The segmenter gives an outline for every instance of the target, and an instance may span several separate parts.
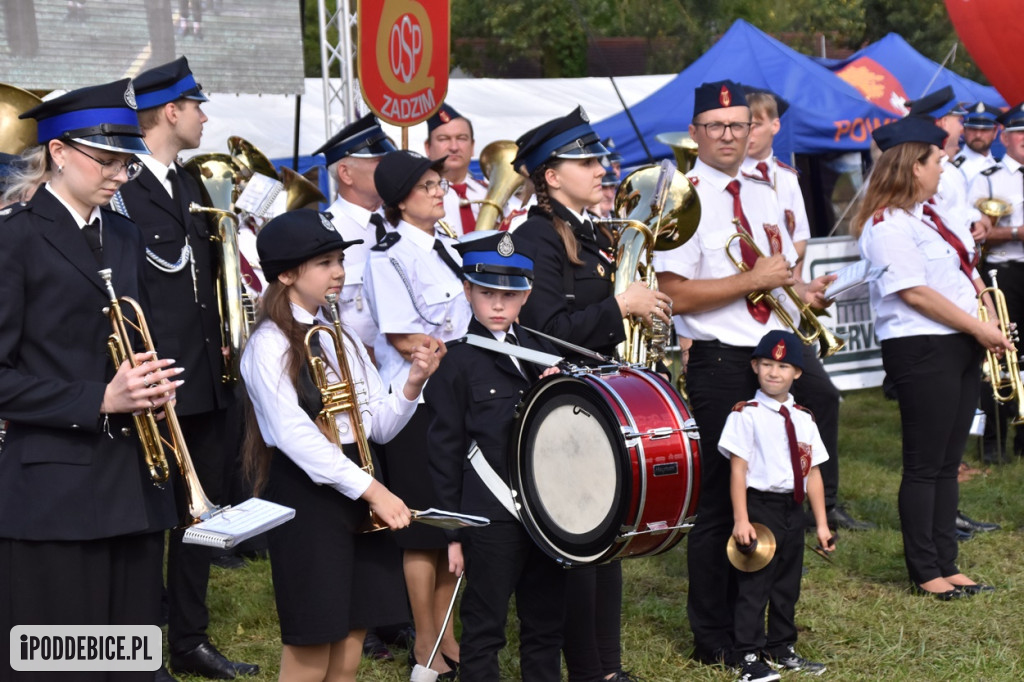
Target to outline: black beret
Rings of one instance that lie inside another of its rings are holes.
[[[316,256],[338,249],[343,250],[352,245],[362,243],[362,240],[345,241],[332,224],[330,215],[310,209],[296,209],[279,215],[268,222],[259,232],[257,239],[257,250],[264,276],[268,282],[276,280],[281,273],[296,267]]]
[[[440,174],[443,169],[446,156],[439,159],[433,160],[410,150],[398,150],[389,153],[382,157],[374,173],[374,180],[377,192],[385,205],[396,206],[407,197],[423,175],[431,168]]]

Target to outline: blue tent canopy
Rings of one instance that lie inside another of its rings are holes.
[[[894,114],[866,101],[859,91],[810,58],[795,51],[743,20],[737,20],[715,45],[662,88],[630,109],[645,140],[656,158],[671,158],[671,149],[653,139],[657,133],[686,130],[692,118],[694,89],[701,83],[729,79],[748,85],[770,89],[789,101],[790,107],[782,120],[782,129],[775,139],[775,152],[784,158],[793,153],[817,153],[867,149],[870,143],[870,132],[876,127],[897,118]],[[647,158],[626,115],[622,112],[593,125],[602,138],[612,137],[627,166],[645,163]]]
[[[890,33],[882,39],[863,48],[845,60],[817,60],[832,71],[837,73],[862,66],[865,75],[871,76],[874,86],[888,86],[890,91],[880,95],[875,101],[899,99],[902,94],[911,101],[948,85],[952,87],[958,101],[973,103],[983,101],[988,104],[1004,107],[1008,104],[995,88],[983,85],[961,76],[922,55],[898,34]],[[872,62],[882,67],[888,74],[874,70]],[[903,93],[892,93],[891,88],[897,84]],[[891,75],[898,83],[888,83],[887,75]],[[846,80],[852,82],[856,76],[847,75]]]

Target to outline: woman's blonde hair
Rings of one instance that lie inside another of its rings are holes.
[[[0,206],[28,200],[39,186],[49,178],[49,166],[50,160],[47,145],[36,145],[23,152],[15,168],[6,180],[6,187],[0,199]]]
[[[911,209],[918,201],[919,186],[914,175],[914,164],[924,164],[933,151],[934,145],[923,142],[907,142],[891,148],[882,153],[876,162],[868,180],[868,188],[850,227],[853,236],[859,238],[867,221],[880,209],[891,208]]]

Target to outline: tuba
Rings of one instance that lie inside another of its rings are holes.
[[[691,170],[697,158],[697,144],[692,139],[688,133],[682,132],[665,132],[654,136],[657,141],[671,148],[676,161],[677,170],[685,174]]]
[[[990,382],[995,401],[1002,403],[1017,402],[1018,415],[1011,421],[1014,427],[1024,423],[1024,402],[1020,399],[1024,395],[1017,350],[1006,350],[1001,358],[995,353],[988,349],[984,366],[984,377]],[[993,285],[982,290],[978,295],[978,317],[983,323],[989,320],[989,309],[984,304],[983,297],[985,293],[991,294],[1001,332],[1016,343],[1016,331],[1011,324],[1004,293],[998,288],[997,271],[993,269],[988,272]]]
[[[240,378],[239,365],[242,348],[255,321],[256,303],[246,290],[241,269],[241,256],[238,244],[238,218],[232,211],[206,207],[192,202],[188,208],[192,214],[205,213],[214,215],[217,220],[216,230],[210,239],[219,244],[219,257],[217,267],[217,300],[221,323],[221,347],[229,349],[224,358],[224,371],[221,378],[224,383],[234,383]]]
[[[0,148],[0,152],[15,155],[21,154],[25,149],[37,144],[37,122],[32,119],[19,119],[20,114],[42,103],[42,99],[30,92],[14,86],[0,83]]]
[[[363,471],[374,476],[372,454],[363,425],[358,395],[343,345],[344,332],[341,327],[337,293],[327,294],[328,306],[332,320],[332,326],[315,325],[307,331],[304,340],[308,365],[313,382],[320,392],[323,407],[315,419],[316,424],[328,439],[341,449],[342,443],[335,416],[347,412],[359,454],[359,464]],[[339,381],[331,383],[327,376],[328,365],[324,359],[312,349],[311,340],[322,330],[332,338],[339,369]],[[371,532],[388,528],[371,511],[361,531]]]
[[[622,293],[636,280],[644,281],[652,290],[657,288],[657,281],[652,264],[654,250],[668,250],[681,245],[693,236],[700,221],[700,203],[695,189],[688,179],[666,160],[659,164],[643,167],[628,175],[621,183],[616,195],[614,213],[620,217],[595,222],[612,226],[616,234],[616,270],[614,276],[614,296]],[[652,367],[663,358],[672,329],[656,319],[650,329],[637,319],[628,316],[624,321],[626,340],[619,345],[617,352],[624,362]]]
[[[142,445],[150,476],[154,483],[161,483],[167,480],[170,472],[164,448],[170,449],[173,453],[182,478],[187,514],[182,520],[182,526],[187,526],[209,518],[220,509],[209,500],[202,488],[189,453],[172,403],[168,402],[163,406],[169,439],[163,437],[158,428],[154,409],[147,409],[133,415],[134,424]],[[144,316],[138,302],[128,297],[117,297],[112,284],[112,272],[109,268],[98,271],[105,284],[110,298],[110,304],[104,311],[111,321],[113,332],[108,339],[108,348],[116,370],[126,359],[132,367],[136,367],[135,352],[132,347],[130,334],[139,334],[143,348],[140,352],[152,352],[152,358],[156,359],[155,347]],[[134,322],[125,316],[125,308],[131,311]]]
[[[511,165],[518,151],[517,144],[508,140],[500,140],[488,144],[482,151],[479,158],[480,165],[489,183],[488,189],[476,220],[476,231],[496,230],[504,214],[504,206],[515,191],[526,181]]]
[[[819,343],[819,355],[823,358],[833,355],[845,346],[845,340],[835,336],[833,332],[821,322],[809,304],[803,301],[791,284],[781,288],[797,308],[802,324],[797,324],[784,306],[782,301],[769,291],[754,291],[746,297],[755,304],[765,301],[779,320],[806,344]],[[748,271],[746,264],[735,256],[730,248],[734,240],[739,239],[746,243],[758,258],[765,257],[753,238],[744,231],[733,233],[726,242],[726,253],[740,272]],[[801,330],[801,326],[805,326],[811,330],[806,333]]]

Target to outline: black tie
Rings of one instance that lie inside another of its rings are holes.
[[[171,188],[171,199],[177,200],[180,195],[177,180],[177,174],[175,169],[172,165],[167,172],[167,181]]]
[[[375,234],[375,240],[378,244],[383,239],[386,234],[386,229],[383,217],[376,213],[371,213],[369,220],[371,224],[375,226],[376,233]]]
[[[82,227],[82,232],[96,260],[97,265],[103,266],[102,242],[101,237],[101,226],[98,218],[92,222]]]
[[[526,380],[532,383],[536,378],[536,373],[530,362],[509,356],[513,363]],[[519,346],[518,339],[513,333],[510,332],[505,335],[505,342],[511,345]]]
[[[454,260],[445,248],[441,241],[437,239],[435,239],[433,246],[434,251],[437,252],[441,259],[454,274],[458,277],[460,281],[464,280],[464,275],[459,265]]]

